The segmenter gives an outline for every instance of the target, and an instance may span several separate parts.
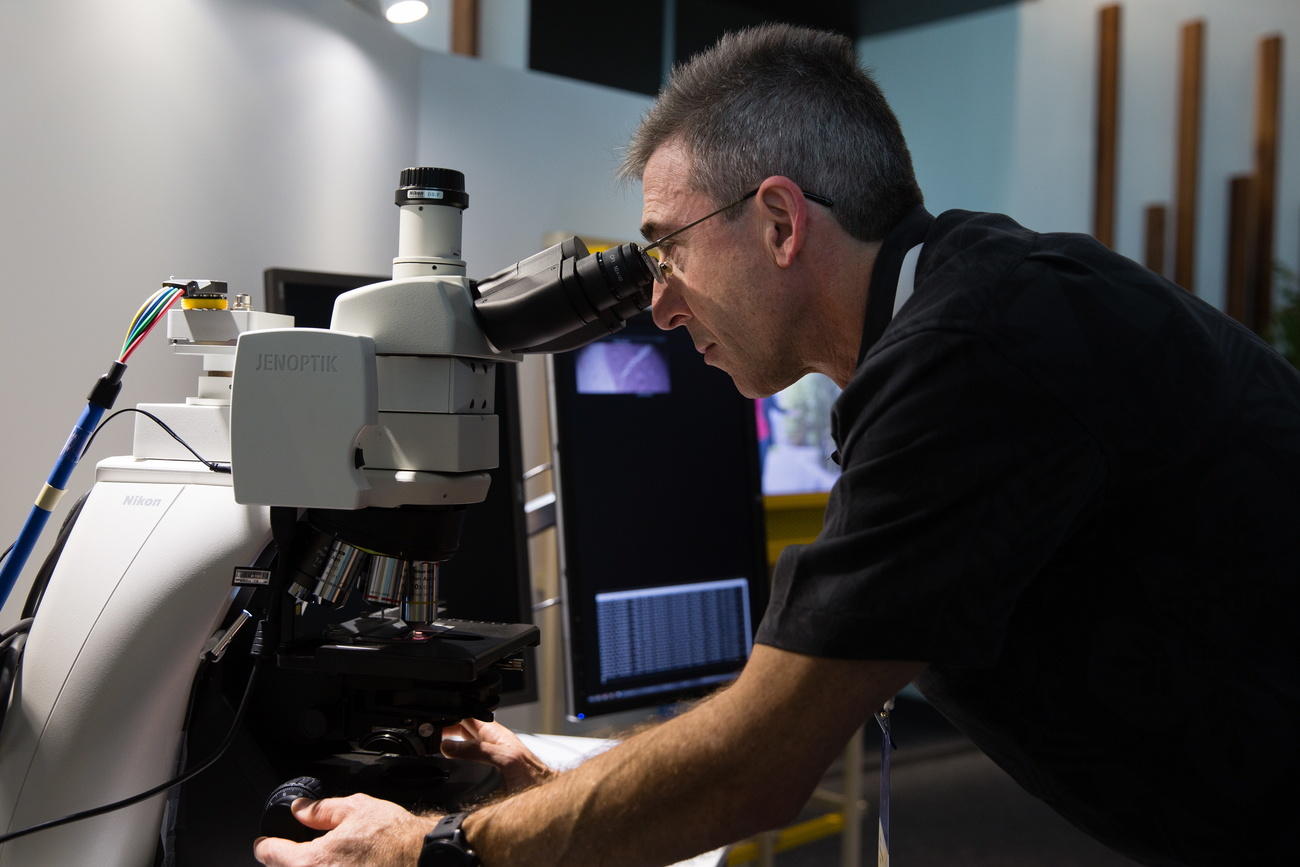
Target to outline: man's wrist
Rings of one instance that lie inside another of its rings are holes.
[[[481,863],[468,840],[462,824],[471,814],[464,812],[457,812],[438,817],[423,838],[417,863],[418,867],[478,867]]]
[[[463,821],[461,827],[465,840],[475,853],[481,864],[484,858],[484,851],[486,832],[485,824],[495,805],[487,805],[470,813]]]

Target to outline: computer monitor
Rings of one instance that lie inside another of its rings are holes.
[[[267,312],[293,315],[296,327],[329,328],[335,299],[346,291],[391,279],[387,276],[362,275],[298,270],[281,268],[269,268],[264,271],[264,299]]]
[[[440,568],[439,592],[449,615],[461,619],[514,623],[534,622],[524,506],[523,467],[518,378],[514,363],[498,363],[494,408],[499,418],[500,448],[498,467],[490,471],[491,483],[486,501],[466,509],[459,551]],[[296,326],[328,328],[335,298],[348,290],[390,279],[385,277],[272,268],[264,271],[266,310],[295,316]],[[503,671],[502,706],[534,701],[537,697],[534,650],[528,647],[522,672]]]
[[[841,472],[832,459],[835,449],[830,426],[831,410],[840,393],[839,387],[825,375],[813,372],[776,394],[755,400],[756,419],[763,493],[769,497],[828,493]]]
[[[767,579],[753,403],[739,394],[727,374],[704,365],[684,329],[663,333],[643,314],[621,332],[576,351],[551,357],[549,367],[566,640],[569,711],[573,718],[667,704],[706,693],[734,677],[749,655],[757,622],[766,603]]]

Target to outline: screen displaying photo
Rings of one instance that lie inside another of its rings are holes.
[[[831,408],[841,392],[834,382],[821,374],[810,374],[777,394],[754,401],[756,414],[763,494],[769,495],[828,492],[838,477],[840,468],[830,459],[835,449],[830,426]]]
[[[652,342],[615,339],[593,343],[579,350],[576,362],[577,390],[579,394],[621,394],[644,395],[667,394],[671,389],[668,365],[661,348]]]

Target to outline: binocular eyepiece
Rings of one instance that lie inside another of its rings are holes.
[[[657,265],[636,243],[627,243],[591,254],[580,238],[572,237],[478,282],[475,305],[483,331],[494,346],[503,351],[531,353],[568,351],[622,329],[626,321],[650,306],[653,285],[658,273]]]

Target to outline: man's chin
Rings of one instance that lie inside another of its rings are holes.
[[[731,377],[738,392],[743,396],[750,399],[757,399],[770,396],[776,392],[762,388],[740,377],[736,374],[730,371],[726,371]]]
[[[743,396],[750,399],[756,399],[768,397],[780,390],[779,388],[772,388],[756,383],[743,374],[730,369],[719,362],[715,344],[705,353],[704,358],[705,363],[726,373],[731,377],[738,392]]]

